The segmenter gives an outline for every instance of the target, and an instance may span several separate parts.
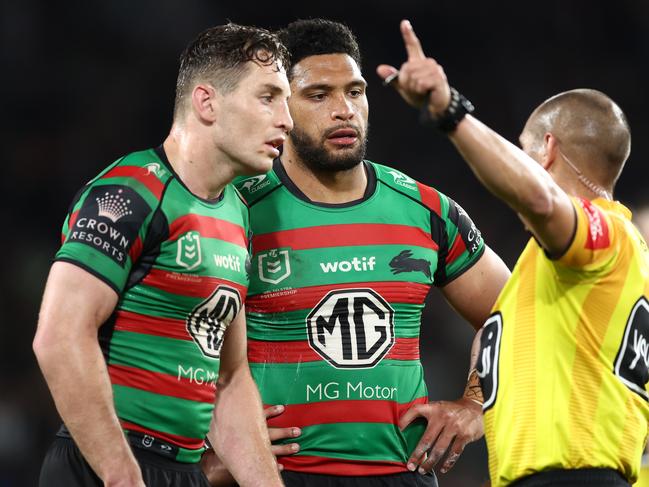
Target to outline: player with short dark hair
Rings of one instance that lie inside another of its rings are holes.
[[[284,411],[268,422],[285,434],[284,453],[295,453],[294,432],[300,433],[298,453],[280,458],[286,485],[436,485],[435,477],[427,474],[439,459],[443,472],[452,466],[466,444],[482,436],[481,409],[470,387],[460,400],[429,403],[419,356],[419,335],[424,299],[431,287],[438,286],[448,301],[477,328],[482,324],[509,274],[505,264],[483,243],[480,233],[464,210],[450,198],[394,169],[364,159],[368,125],[367,85],[360,71],[358,46],[351,31],[340,23],[318,19],[293,22],[278,34],[292,56],[288,74],[293,92],[288,104],[296,124],[271,172],[236,183],[250,207],[253,235],[251,284],[247,304],[249,362],[266,405],[284,405]],[[470,384],[477,385],[475,373]]]
[[[259,396],[247,365],[243,305],[248,285],[248,211],[235,188],[228,183],[237,175],[267,172],[292,123],[286,103],[290,90],[285,74],[286,50],[274,35],[262,29],[230,24],[207,29],[182,54],[173,124],[168,138],[157,148],[131,153],[117,160],[78,192],[62,228],[62,245],[50,270],[33,347],[64,424],[46,457],[41,471],[40,486],[208,486],[198,462],[205,449],[206,434],[240,485],[281,485],[263,420]]]
[[[615,184],[628,157],[631,137],[628,123],[620,107],[606,95],[593,89],[575,89],[548,98],[531,114],[520,137],[522,151],[470,115],[473,106],[455,90],[450,88],[442,67],[426,56],[409,22],[403,20],[401,28],[409,59],[399,70],[389,65],[378,66],[379,75],[384,78],[398,74],[393,84],[407,102],[426,111],[433,124],[447,133],[483,185],[515,210],[533,235],[520,257],[489,318],[475,340],[473,357],[484,393],[485,429],[492,486],[628,486],[637,479],[649,421],[649,354],[649,248],[631,219],[631,212],[612,197]]]

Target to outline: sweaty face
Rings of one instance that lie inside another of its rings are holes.
[[[215,135],[215,143],[218,149],[233,162],[238,174],[257,174],[270,171],[273,159],[279,156],[278,147],[285,141],[287,132],[291,130],[293,123],[289,113],[287,101],[290,93],[290,88],[284,70],[278,69],[277,65],[264,66],[249,61],[247,71],[234,90],[228,93],[217,95],[218,99]]]
[[[360,163],[365,155],[368,126],[368,104],[366,94],[366,83],[356,62],[346,54],[328,54],[307,57],[294,65],[291,86],[292,93],[289,106],[295,125],[287,143],[304,164],[317,172],[333,172],[350,169]]]

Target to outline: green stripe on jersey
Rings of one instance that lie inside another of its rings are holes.
[[[113,392],[116,402],[121,403],[120,418],[138,425],[146,425],[147,428],[166,433],[199,440],[205,438],[208,430],[202,426],[210,423],[213,406],[211,403],[203,403],[154,393],[120,385],[113,385]],[[188,416],[196,420],[187,421]]]
[[[253,377],[259,386],[264,404],[302,404],[335,400],[389,400],[404,404],[428,395],[423,376],[423,368],[418,360],[406,361],[383,359],[375,368],[357,369],[338,369],[323,361],[299,363],[275,363],[271,364],[251,363],[250,367]],[[336,399],[327,399],[327,393],[330,397],[338,395]],[[326,392],[325,388],[328,384],[332,384]]]
[[[255,235],[263,234],[285,230],[320,225],[360,224],[371,223],[402,225],[407,225],[421,228],[430,234],[430,218],[429,211],[422,205],[410,200],[404,205],[404,196],[383,186],[378,184],[374,195],[361,204],[342,208],[329,208],[310,204],[296,198],[283,186],[272,194],[274,208],[290,208],[298,214],[317,212],[317,220],[296,218],[257,218],[258,214],[264,211],[262,207],[267,202],[263,200],[251,208],[252,222]],[[381,213],[376,211],[377,202],[381,208]],[[403,212],[404,206],[408,207],[408,212]]]
[[[183,377],[187,375],[183,371],[202,369],[218,376],[220,360],[208,358],[201,354],[196,353],[197,345],[191,340],[183,340],[118,330],[113,333],[109,359],[109,363],[113,365],[122,365],[165,374],[177,377]]]

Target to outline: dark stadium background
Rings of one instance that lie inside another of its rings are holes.
[[[178,55],[188,41],[206,27],[228,21],[277,28],[296,18],[322,16],[347,22],[357,35],[364,58],[364,72],[369,85],[371,131],[367,158],[403,169],[412,176],[447,193],[463,205],[481,229],[488,243],[512,266],[527,237],[513,213],[487,194],[480,186],[446,140],[418,123],[416,113],[380,83],[373,69],[382,61],[398,65],[406,58],[398,28],[399,19],[410,18],[428,54],[439,59],[453,84],[476,104],[478,117],[514,141],[529,112],[545,98],[559,91],[579,87],[594,87],[611,95],[627,113],[633,132],[633,149],[616,196],[635,206],[649,202],[646,165],[649,155],[648,97],[649,75],[649,2],[634,0],[494,1],[428,0],[316,2],[168,0],[81,2],[46,2],[42,0],[0,1],[0,156],[4,171],[0,181],[0,205],[2,274],[0,300],[0,487],[35,485],[42,456],[60,422],[30,348],[40,299],[51,258],[57,249],[61,223],[74,192],[102,168],[124,153],[160,144],[170,125]],[[432,295],[423,319],[421,343],[431,398],[456,398],[463,391],[472,329],[457,318],[436,293]],[[487,478],[485,445],[470,445],[453,471],[440,479],[442,487],[478,485]]]

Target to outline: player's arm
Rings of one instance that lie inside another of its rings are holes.
[[[45,289],[33,348],[60,415],[86,460],[106,486],[144,486],[139,467],[126,440],[115,412],[111,386],[105,361],[97,337],[98,329],[111,315],[118,300],[116,292],[104,282],[77,266],[63,262],[56,262],[52,266]]]
[[[216,454],[213,449],[208,449],[201,459],[201,467],[212,487],[225,487],[236,485],[234,478],[229,472],[222,461]],[[301,433],[300,428],[281,428],[268,426],[268,433],[271,442],[298,437]],[[271,451],[276,457],[294,454],[299,451],[299,443],[290,443],[288,444],[275,444],[271,445]],[[281,404],[276,406],[267,406],[263,411],[265,419],[269,420],[282,414],[285,409]],[[282,470],[282,465],[278,463],[278,468]]]
[[[575,212],[570,199],[545,170],[521,150],[471,116],[466,116],[449,137],[484,186],[518,212],[545,249],[552,255],[560,255],[568,248],[576,225]],[[377,68],[378,75],[385,79],[397,73],[397,77],[392,84],[408,103],[418,108],[426,105],[433,118],[443,113],[450,103],[450,89],[442,67],[434,59],[426,57],[419,41],[408,21],[401,21],[401,31],[409,59],[398,72],[393,66],[382,65]],[[548,142],[548,151],[556,150],[556,138]]]
[[[412,470],[417,468],[426,473],[441,461],[440,472],[445,473],[454,465],[468,443],[478,440],[483,434],[482,411],[482,396],[473,356],[478,352],[475,348],[479,338],[473,344],[471,366],[463,397],[454,401],[436,401],[411,407],[400,419],[400,427],[404,428],[417,418],[424,418],[427,423],[426,429],[408,460],[408,468]],[[502,288],[510,275],[508,268],[492,250],[486,247],[481,257],[469,269],[440,289],[452,307],[478,330],[487,318]]]
[[[478,331],[489,316],[499,294],[511,274],[506,265],[495,252],[485,245],[484,253],[476,263],[462,274],[443,287],[441,291],[449,304]]]
[[[228,470],[242,487],[258,485],[261,478],[266,486],[279,486],[283,485],[278,472],[278,468],[270,449],[270,442],[267,429],[263,419],[261,402],[257,388],[250,373],[246,353],[246,337],[245,310],[242,309],[227,330],[222,350],[218,384],[218,391],[211,428],[208,436],[217,456],[221,459]]]

